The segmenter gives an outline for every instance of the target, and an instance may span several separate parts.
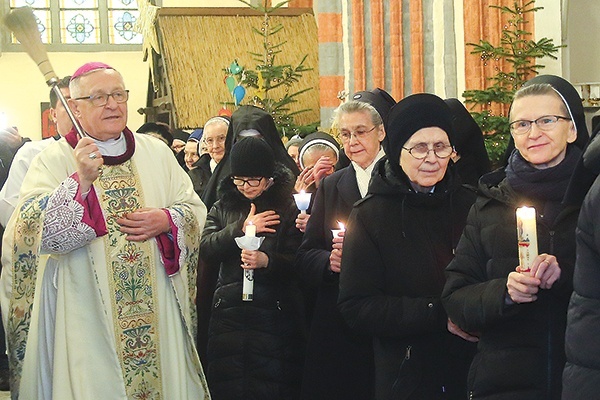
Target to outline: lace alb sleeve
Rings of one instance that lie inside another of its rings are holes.
[[[79,193],[79,184],[74,177],[70,177],[63,181],[60,185],[49,197],[44,217],[42,235],[42,251],[46,253],[52,253],[65,254],[84,246],[97,237],[96,230],[89,224],[84,222],[86,215],[86,200],[82,199]]]

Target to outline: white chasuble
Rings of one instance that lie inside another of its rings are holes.
[[[7,327],[14,398],[29,399],[210,399],[208,390],[194,344],[195,318],[195,284],[200,234],[206,218],[206,209],[197,196],[187,175],[179,166],[167,146],[146,135],[132,135],[135,139],[135,152],[130,159],[115,165],[105,165],[91,192],[82,200],[71,146],[63,139],[49,147],[34,160],[23,184],[20,204],[10,221],[4,238],[3,269],[0,285],[0,298]],[[161,208],[167,212],[172,226],[169,238],[165,235],[142,242],[126,241],[115,219],[143,207]],[[40,254],[44,251],[51,253],[51,264]],[[173,245],[174,251],[165,251],[165,240]]]

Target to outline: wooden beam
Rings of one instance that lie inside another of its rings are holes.
[[[192,7],[167,7],[165,8],[160,8],[158,12],[158,17],[167,16],[261,16],[265,14],[248,7]],[[304,15],[302,14],[313,14],[313,8],[280,8],[269,15],[289,17]]]

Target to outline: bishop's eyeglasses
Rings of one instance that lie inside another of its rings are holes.
[[[118,103],[124,103],[128,100],[129,94],[129,90],[118,90],[108,94],[102,93],[76,98],[73,100],[87,100],[91,102],[93,106],[100,107],[105,106],[108,102],[108,98],[111,97]]]

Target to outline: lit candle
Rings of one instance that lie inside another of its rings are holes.
[[[334,238],[337,237],[338,237],[341,232],[345,232],[345,227],[343,223],[339,221],[338,220],[339,229],[332,229],[332,234]]]
[[[243,286],[242,301],[253,301],[253,294],[254,272],[252,269],[243,269]],[[250,222],[246,225],[245,236],[248,237],[256,237],[256,225]]]
[[[533,260],[538,256],[536,221],[536,212],[534,207],[521,207],[516,210],[519,261],[522,272],[526,272],[530,271]]]
[[[301,189],[300,193],[297,193],[293,195],[298,209],[300,210],[302,214],[306,214],[306,210],[309,208],[311,197],[311,193],[308,193]]]

